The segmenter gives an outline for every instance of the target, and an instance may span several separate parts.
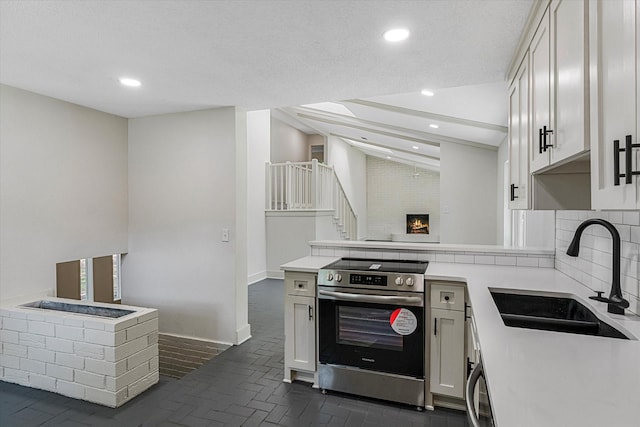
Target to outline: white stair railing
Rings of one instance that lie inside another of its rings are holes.
[[[344,239],[357,239],[357,218],[340,182],[333,168],[323,164],[314,159],[310,162],[289,162],[276,164],[266,163],[266,211],[316,210],[334,210],[334,221],[337,225]]]

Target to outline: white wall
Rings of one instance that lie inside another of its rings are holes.
[[[247,112],[247,174],[248,178],[247,195],[247,233],[248,237],[247,248],[248,278],[249,284],[267,277],[266,248],[265,191],[265,164],[270,161],[270,110],[265,110]]]
[[[429,214],[430,236],[440,236],[440,176],[438,172],[417,169],[419,176],[414,176],[414,167],[374,157],[367,156],[367,218],[368,230],[366,235],[369,240],[391,240],[391,233],[406,234],[406,214]]]
[[[327,140],[327,164],[333,166],[356,215],[358,222],[358,238],[362,239],[366,238],[367,228],[367,176],[366,155],[358,149],[354,148],[339,138],[330,135]]]
[[[55,291],[55,263],[60,262],[127,251],[127,120],[119,117],[0,84],[0,300],[4,301],[45,291],[51,294]]]
[[[309,161],[309,148],[306,134],[279,120],[271,117],[271,144],[270,157],[272,163],[283,163],[287,161],[294,162],[302,162]]]
[[[236,112],[233,107],[133,119],[129,120],[129,253],[123,271],[123,303],[159,308],[160,332],[230,343],[236,343],[238,332],[247,325],[237,325],[236,252],[239,237],[236,226],[236,196]],[[221,242],[222,228],[230,229],[230,242]],[[246,267],[242,279],[246,285]]]
[[[496,211],[497,201],[497,150],[479,148],[458,144],[442,144],[440,148],[441,158],[440,180],[441,184],[441,243],[497,244],[497,215]]]

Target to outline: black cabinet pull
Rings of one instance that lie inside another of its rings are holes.
[[[466,303],[464,305],[464,317],[465,319],[469,319],[472,317],[468,315],[468,310],[470,307],[470,305]]]
[[[438,335],[437,334],[437,318],[434,318],[434,336]]]
[[[632,143],[632,139],[631,135],[626,135],[625,140],[625,183],[628,184],[632,183],[632,176],[634,173],[632,170],[632,147],[634,146]]]
[[[547,129],[546,125],[543,126],[542,135],[543,140],[542,147],[543,151],[546,152],[548,148],[550,148],[554,146],[551,144],[547,144],[547,134],[553,134],[553,130],[549,129]]]
[[[539,129],[539,154],[542,154],[543,150],[543,146],[542,142],[543,136],[543,130],[541,129]]]
[[[513,201],[519,197],[515,195],[515,189],[520,188],[517,186],[514,185],[516,184],[511,184],[510,187],[510,201]]]
[[[633,175],[640,175],[640,171],[633,171],[632,166],[632,160],[633,154],[632,149],[640,147],[640,143],[632,144],[632,135],[625,135],[625,144],[624,148],[620,148],[620,140],[613,140],[614,156],[614,186],[620,186],[620,178],[625,178],[625,184],[631,184]],[[620,162],[619,153],[624,151],[625,155],[625,174],[620,174]]]
[[[309,320],[313,320],[313,307],[310,305],[308,306]]]
[[[621,150],[620,149],[620,144],[619,140],[613,140],[614,154],[614,186],[619,186],[620,184],[620,164],[619,153],[625,149]]]

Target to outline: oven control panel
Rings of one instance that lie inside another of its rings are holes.
[[[318,273],[318,285],[325,286],[334,286],[373,289],[401,291],[424,292],[424,275],[418,274],[410,274],[388,273],[373,274],[368,272],[321,269]]]

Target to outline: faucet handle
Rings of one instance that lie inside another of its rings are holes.
[[[590,296],[589,298],[597,301],[609,303],[611,301],[607,298],[603,297],[603,291],[595,291],[597,295],[595,296]]]

